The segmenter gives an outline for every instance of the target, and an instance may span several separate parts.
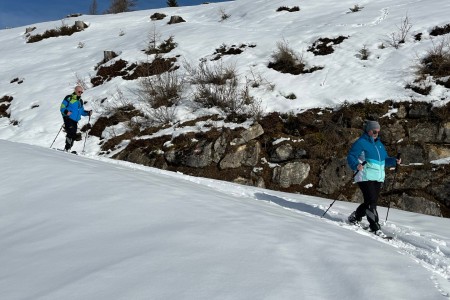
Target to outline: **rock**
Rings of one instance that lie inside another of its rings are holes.
[[[188,154],[186,156],[184,164],[187,166],[197,168],[201,168],[209,166],[212,162],[212,143],[201,142]]]
[[[275,149],[271,154],[270,161],[273,162],[282,162],[286,161],[291,158],[292,158],[293,154],[293,149],[292,145],[288,144],[289,143],[285,143],[275,148]]]
[[[431,105],[427,103],[413,103],[412,107],[409,110],[408,114],[409,118],[416,119],[422,118],[426,118],[430,115],[430,111]]]
[[[137,148],[130,153],[129,153],[125,159],[127,161],[147,166],[151,166],[152,165],[152,161],[151,160],[141,149]]]
[[[428,159],[429,161],[441,159],[445,158],[450,157],[450,146],[444,145],[429,145],[425,148],[427,148],[428,155]]]
[[[424,143],[435,142],[438,135],[438,127],[435,123],[420,123],[418,124],[414,127],[409,129],[408,132],[409,137],[411,141],[416,142],[422,142]]]
[[[214,142],[213,147],[213,162],[217,163],[221,160],[224,155],[226,151],[228,138],[227,139],[228,135],[225,133],[224,133]]]
[[[247,179],[242,177],[238,177],[232,181],[235,183],[237,183],[242,185],[253,186],[253,182],[249,179]]]
[[[413,197],[408,195],[404,193],[401,197],[397,202],[398,208],[408,211],[413,212],[435,216],[441,217],[442,215],[439,204],[429,201],[422,197]]]
[[[353,172],[347,165],[347,162],[346,158],[333,158],[323,169],[320,174],[320,179],[319,184],[318,191],[327,195],[332,194],[337,191],[344,186],[351,180]]]
[[[257,141],[250,141],[247,145],[247,147],[243,158],[242,163],[245,166],[255,166],[258,164],[260,156],[261,150],[261,146],[259,142]]]
[[[186,22],[182,17],[178,16],[171,16],[169,23],[168,21],[169,26],[170,24],[174,24],[184,22]]]
[[[286,188],[290,187],[291,185],[300,184],[308,177],[311,165],[297,161],[295,162],[291,162],[284,165],[280,167],[274,167],[273,174],[272,178],[273,182],[279,184],[281,187]]]
[[[442,142],[445,143],[450,143],[450,122],[446,122],[439,128],[438,137],[437,139]]]
[[[220,161],[219,165],[220,169],[224,169],[237,168],[243,166],[241,165],[248,166],[256,166],[259,162],[261,147],[260,143],[256,141],[252,141],[246,144],[236,147],[224,156],[224,158]]]
[[[399,152],[401,153],[402,163],[402,164],[421,163],[425,163],[426,161],[425,156],[425,152],[423,148],[421,146],[413,144],[409,145],[410,144],[400,147]]]
[[[389,144],[393,144],[397,143],[400,139],[405,139],[406,136],[405,131],[403,127],[399,121],[398,121],[393,124],[388,125],[383,127],[381,130],[381,139],[384,143]]]
[[[403,119],[407,117],[407,111],[404,105],[400,105],[398,108],[397,112],[396,114],[399,119]]]
[[[246,151],[247,147],[246,145],[242,145],[236,148],[231,152],[226,154],[219,164],[220,169],[224,169],[237,168],[241,166],[243,160],[246,155]]]
[[[244,131],[240,134],[242,138],[240,138],[235,139],[231,142],[236,145],[241,145],[246,143],[264,134],[264,130],[260,124],[256,123],[248,129]]]
[[[441,183],[435,184],[431,187],[431,191],[434,197],[436,198],[448,207],[450,207],[450,176],[446,176]]]

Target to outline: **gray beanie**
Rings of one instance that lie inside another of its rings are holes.
[[[376,121],[366,120],[364,127],[364,131],[367,132],[369,132],[371,130],[379,130],[380,128],[380,124]]]

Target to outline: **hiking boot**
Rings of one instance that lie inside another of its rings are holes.
[[[348,218],[349,223],[355,225],[360,225],[361,220],[358,220],[356,217],[356,212],[354,212],[356,211],[352,212],[350,216]]]
[[[374,234],[380,237],[385,238],[388,236],[380,230],[377,230],[373,232]]]

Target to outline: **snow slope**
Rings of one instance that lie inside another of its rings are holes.
[[[0,299],[441,299],[450,297],[449,220],[399,211],[391,209],[384,230],[395,237],[395,241],[387,242],[343,223],[356,204],[336,202],[325,218],[319,218],[332,201],[317,198],[276,192],[176,174],[98,157],[98,138],[90,137],[86,144],[87,156],[79,157],[48,149],[62,124],[58,108],[63,97],[71,92],[78,79],[88,83],[105,50],[112,50],[130,62],[148,60],[143,52],[154,24],[164,40],[172,35],[179,46],[167,56],[181,55],[181,59],[196,64],[200,58],[211,58],[215,50],[223,44],[257,44],[237,56],[226,56],[222,62],[236,65],[242,77],[257,73],[276,87],[272,90],[262,87],[250,92],[261,101],[266,111],[296,112],[311,107],[335,106],[344,102],[396,100],[427,101],[439,106],[448,103],[448,90],[431,83],[433,90],[429,96],[421,96],[403,87],[414,79],[414,64],[439,38],[431,38],[428,33],[431,28],[447,24],[450,4],[447,0],[367,0],[358,4],[364,9],[357,13],[347,13],[356,4],[351,1],[238,0],[195,7],[166,8],[113,15],[81,16],[90,28],[71,36],[54,38],[31,44],[25,43],[25,27],[0,30],[0,96],[9,95],[14,97],[9,110],[11,118],[0,118]],[[277,42],[284,40],[312,66],[324,66],[323,70],[299,76],[279,73],[266,67]],[[87,89],[83,97],[94,110],[93,122],[102,115],[120,88],[133,102],[132,90],[138,82],[116,78],[101,86]],[[397,49],[390,47],[379,49],[407,14],[413,26],[406,44]],[[320,37],[333,37],[351,36],[336,48],[331,56],[315,56],[306,49]],[[212,111],[194,109],[188,88],[177,113],[180,120],[192,119]],[[187,23],[167,25],[167,20],[152,22],[148,17],[155,12],[182,16]],[[62,21],[34,24],[36,34],[60,26]],[[300,13],[274,12],[278,7],[299,5]],[[367,62],[355,56],[365,46],[372,52]],[[221,8],[231,16],[219,23]],[[65,142],[61,133],[54,144],[60,148]],[[411,36],[423,32],[422,42],[415,41]],[[294,92],[298,99],[288,100],[284,96]],[[84,143],[76,143],[74,149],[80,152]],[[75,19],[67,19],[65,23],[71,26]],[[23,79],[23,83],[11,82],[16,78]],[[380,208],[379,213],[383,217],[387,210]]]
[[[363,230],[352,227],[342,222],[357,205],[336,201],[325,218],[320,217],[329,204],[330,200],[265,190],[206,179],[197,178],[104,158],[80,156],[29,145],[0,141],[0,182],[0,266],[0,299],[293,299],[448,299],[450,290],[450,247],[449,220],[391,209],[385,230],[396,237],[393,241],[385,241]],[[384,216],[387,210],[380,208],[380,215]]]
[[[250,0],[237,0],[227,2],[187,7],[165,8],[112,15],[88,16],[35,24],[36,30],[31,34],[38,34],[65,24],[71,26],[78,19],[90,25],[86,30],[69,36],[46,39],[36,43],[26,43],[25,27],[0,30],[0,53],[1,65],[0,96],[7,95],[15,97],[10,107],[11,119],[0,118],[0,138],[48,147],[52,143],[61,123],[59,105],[64,96],[72,92],[74,86],[80,79],[89,86],[83,97],[94,110],[92,123],[105,112],[120,88],[126,99],[139,106],[132,91],[138,83],[117,78],[97,87],[90,86],[90,79],[97,72],[93,69],[103,58],[103,51],[112,50],[120,54],[117,58],[127,60],[131,63],[153,60],[141,51],[147,47],[150,33],[159,33],[161,42],[172,36],[178,46],[165,57],[179,56],[178,61],[182,73],[185,61],[196,67],[200,59],[211,59],[216,49],[223,45],[257,45],[253,48],[247,46],[242,54],[224,56],[221,63],[234,66],[241,77],[241,84],[245,84],[245,78],[261,77],[266,83],[274,85],[273,91],[266,85],[251,89],[250,94],[260,101],[264,111],[296,112],[311,107],[334,107],[345,102],[370,101],[425,101],[440,105],[447,103],[449,98],[448,90],[431,82],[432,90],[430,96],[423,96],[403,87],[415,79],[414,71],[419,59],[438,42],[446,37],[432,37],[428,34],[433,27],[447,25],[450,2],[446,0],[366,0],[357,4],[363,9],[355,14],[349,11],[356,4],[349,0],[338,1]],[[297,76],[279,73],[267,67],[277,44],[284,41],[310,66],[323,66],[323,70]],[[187,86],[177,113],[178,120],[194,119],[199,116],[218,111],[201,109],[192,104],[192,87]],[[350,37],[334,47],[334,53],[326,56],[315,56],[307,50],[318,38],[335,38],[339,36]],[[402,21],[406,16],[412,26],[405,43],[398,49],[387,46],[390,35],[398,32]],[[89,153],[99,153],[98,139],[92,138],[87,145]],[[171,15],[180,15],[187,22],[173,25],[166,24]],[[299,12],[275,12],[281,6],[299,6]],[[168,17],[159,21],[151,21],[149,16],[156,12],[165,13]],[[369,60],[362,60],[356,56],[364,46],[370,53]],[[422,32],[422,41],[415,41],[413,36]],[[294,93],[297,98],[291,101],[284,96]],[[221,22],[221,12],[228,14],[229,18]],[[63,137],[59,136],[56,144],[63,145]],[[23,83],[11,82],[14,78],[23,79]],[[13,121],[18,121],[17,127],[9,124]],[[380,49],[381,43],[387,47]],[[88,121],[83,119],[81,125]]]

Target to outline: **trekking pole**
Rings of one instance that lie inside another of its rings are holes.
[[[321,217],[323,217],[328,211],[332,206],[335,203],[336,199],[329,205],[329,206],[326,211],[325,211]],[[358,174],[359,170],[358,170],[353,174],[352,179]],[[364,166],[367,162],[365,161],[360,165]]]
[[[392,181],[390,189],[388,191],[392,190],[393,187],[396,180],[397,173],[399,164],[397,164],[395,168],[395,171],[393,181]],[[386,216],[385,223],[386,224],[388,217],[390,206],[391,201],[388,202],[388,207]],[[397,160],[400,159],[401,155],[401,153],[398,153],[397,156]]]
[[[85,153],[85,146],[88,135],[88,131],[89,131],[91,127],[90,122],[91,115],[89,115],[88,126],[87,125],[88,129],[86,131],[84,144],[83,147],[82,153]]]
[[[57,134],[50,147],[51,149],[53,145],[56,140],[64,125],[65,124],[63,124]]]

